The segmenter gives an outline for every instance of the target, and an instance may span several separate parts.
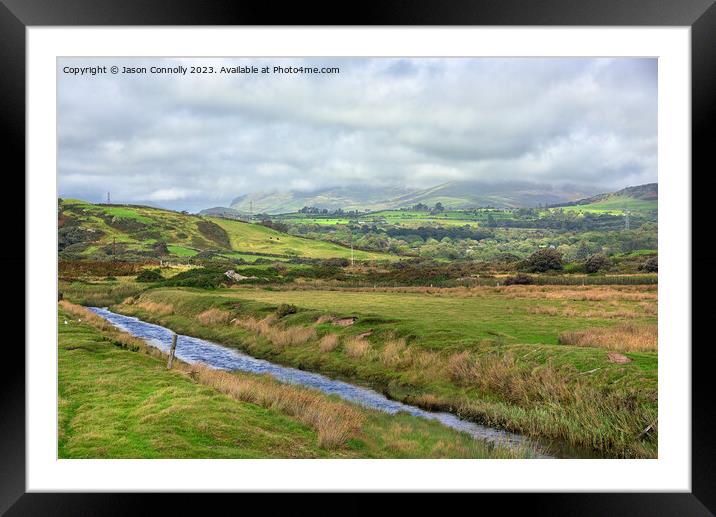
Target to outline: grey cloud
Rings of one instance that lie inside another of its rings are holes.
[[[125,65],[243,65],[340,66],[338,75],[186,75],[104,75],[76,77],[58,72],[59,195],[98,201],[110,190],[114,200],[193,210],[227,203],[238,195],[260,190],[305,189],[354,184],[424,187],[456,179],[593,184],[607,189],[657,180],[657,64],[655,59],[461,59],[279,59],[64,59],[58,66]]]

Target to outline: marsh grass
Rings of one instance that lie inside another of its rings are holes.
[[[559,336],[559,344],[583,347],[596,347],[614,351],[630,352],[657,351],[658,347],[658,329],[657,325],[627,323],[612,327],[597,327],[574,331],[562,332]]]
[[[232,317],[230,312],[214,308],[210,308],[198,314],[195,318],[203,325],[222,325],[227,324]]]
[[[148,300],[133,303],[138,308],[157,315],[162,316],[173,314],[175,308],[170,304],[160,302],[156,302]]]
[[[339,337],[337,334],[329,333],[324,335],[319,342],[319,350],[323,353],[327,353],[332,351],[336,349],[339,343]]]
[[[365,356],[371,350],[371,346],[370,342],[363,338],[358,336],[354,336],[346,339],[344,343],[344,348],[346,355],[352,358],[361,358]]]
[[[296,326],[288,326],[282,327],[275,325],[277,319],[273,314],[260,320],[252,317],[233,320],[233,324],[240,327],[263,336],[278,347],[283,348],[290,346],[301,345],[316,338],[316,330],[310,327]]]

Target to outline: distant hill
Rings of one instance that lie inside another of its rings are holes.
[[[203,252],[211,252],[231,257],[239,257],[243,254],[306,258],[348,258],[352,256],[357,260],[393,259],[388,254],[355,250],[329,242],[294,236],[262,225],[213,217],[205,217],[144,206],[95,204],[71,199],[60,200],[60,209],[58,215],[58,250],[63,258],[91,258],[100,259],[125,254],[156,258],[162,256],[191,257]]]
[[[240,213],[263,213],[274,214],[294,212],[306,206],[332,210],[340,208],[344,210],[374,211],[379,210],[405,208],[421,203],[431,206],[438,202],[449,208],[461,209],[491,206],[497,208],[535,207],[539,205],[561,203],[578,199],[597,193],[598,189],[586,186],[565,185],[559,186],[522,182],[491,183],[467,181],[453,181],[425,189],[389,188],[360,185],[349,187],[329,188],[307,192],[293,191],[280,191],[262,192],[242,195],[234,199],[229,208]],[[220,207],[209,209],[214,212],[227,209]]]
[[[636,186],[632,186],[610,193],[603,193],[574,201],[558,204],[550,205],[553,207],[557,207],[587,209],[595,211],[621,211],[625,209],[636,211],[654,211],[658,209],[658,183],[650,183]]]
[[[237,218],[248,214],[232,208],[228,207],[211,207],[213,208],[204,209],[199,212],[199,215],[214,216],[220,217]]]

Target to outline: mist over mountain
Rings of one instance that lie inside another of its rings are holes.
[[[378,187],[367,185],[345,186],[306,191],[292,190],[276,190],[239,195],[231,202],[230,207],[215,207],[201,212],[215,214],[238,214],[261,213],[274,214],[294,212],[308,206],[331,210],[340,208],[344,210],[377,210],[406,208],[419,203],[430,205],[440,202],[447,208],[460,209],[483,207],[508,208],[535,207],[539,205],[565,203],[585,198],[603,192],[601,188],[585,185],[556,185],[527,182],[512,182],[490,183],[474,181],[451,181],[424,189],[391,187]]]

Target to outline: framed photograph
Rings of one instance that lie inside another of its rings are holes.
[[[692,344],[692,170],[710,158],[706,129],[713,119],[715,9],[711,2],[611,2],[596,7],[583,2],[412,4],[358,12],[354,20],[311,18],[311,12],[240,10],[223,2],[179,3],[168,12],[158,3],[140,8],[108,2],[2,2],[2,97],[7,151],[25,172],[25,350],[16,361],[26,366],[5,379],[1,510],[13,514],[131,511],[138,492],[529,492],[523,503],[549,505],[552,514],[712,514],[715,506],[706,360]],[[19,272],[21,260],[10,252],[6,266]],[[111,498],[79,494],[121,492]]]

